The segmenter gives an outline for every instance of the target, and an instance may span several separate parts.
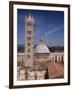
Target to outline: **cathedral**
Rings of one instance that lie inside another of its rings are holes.
[[[19,53],[17,53],[17,79],[20,80],[39,80],[48,79],[59,78],[63,78],[64,76],[64,65],[63,67],[64,59],[64,52],[51,52],[47,46],[46,45],[43,38],[41,38],[39,43],[34,49],[34,39],[35,21],[34,17],[30,14],[28,15],[30,16],[26,16],[25,19],[25,52]]]

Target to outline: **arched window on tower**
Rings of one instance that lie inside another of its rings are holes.
[[[28,52],[30,52],[30,49],[28,49]]]
[[[30,43],[28,41],[27,45],[30,46]]]
[[[27,37],[27,40],[31,40],[31,37]]]
[[[32,31],[27,31],[27,35],[28,33],[30,36],[31,32]]]
[[[30,55],[28,55],[28,58],[30,58]]]

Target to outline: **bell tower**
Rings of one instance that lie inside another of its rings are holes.
[[[30,16],[25,16],[25,66],[32,66],[33,64],[33,56],[34,50],[33,52],[34,44],[34,24],[35,24],[33,16],[30,14],[28,15]]]

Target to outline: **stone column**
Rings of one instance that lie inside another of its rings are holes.
[[[57,62],[57,55],[55,55],[55,62]]]
[[[55,54],[54,56],[54,60],[53,60],[55,63]]]
[[[62,55],[60,55],[60,63],[62,60]]]
[[[64,63],[64,56],[62,54],[62,61],[60,62]]]
[[[57,55],[57,62],[59,62],[59,55]]]

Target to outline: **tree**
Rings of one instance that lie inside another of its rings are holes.
[[[49,79],[49,76],[48,69],[47,67],[45,75],[45,79]]]

